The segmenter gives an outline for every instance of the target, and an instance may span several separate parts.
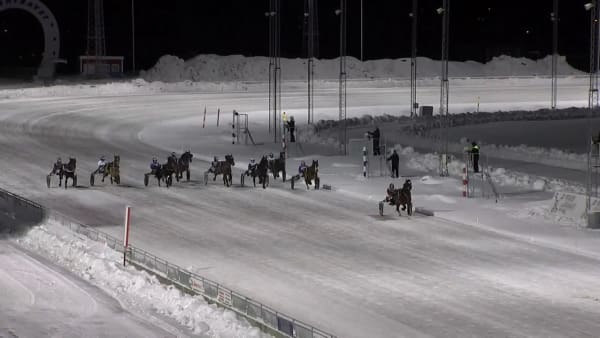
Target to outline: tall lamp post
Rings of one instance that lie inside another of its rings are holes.
[[[448,176],[448,168],[447,164],[448,158],[448,121],[449,90],[448,69],[449,30],[450,0],[443,0],[443,5],[435,11],[442,16],[442,31],[441,54],[441,67],[442,65],[440,80],[441,80],[440,89],[440,109],[439,107],[440,122],[442,130],[442,142],[440,154],[440,176]]]
[[[346,113],[346,108],[347,104],[346,97],[346,45],[347,23],[347,5],[346,0],[340,0],[340,8],[335,11],[336,15],[340,16],[340,60],[339,66],[340,70],[339,77],[339,117],[340,129],[339,138],[342,145],[341,151],[345,156],[347,153],[347,136]]]
[[[269,127],[269,133],[271,130],[271,111],[273,115],[272,122],[274,137],[274,142],[278,143],[277,132],[277,117],[279,113],[281,105],[281,79],[280,56],[281,49],[280,46],[280,0],[269,0],[269,11],[264,14],[269,20]]]
[[[552,78],[551,109],[556,109],[557,103],[557,82],[558,48],[558,33],[559,11],[559,0],[553,0],[553,11],[551,14],[551,20],[553,24],[553,44],[552,67]]]
[[[590,11],[590,56],[588,106],[588,129],[586,137],[586,141],[588,146],[588,173],[586,189],[586,215],[588,218],[588,225],[590,225],[591,198],[593,194],[597,196],[597,190],[594,194],[593,188],[594,182],[594,176],[597,176],[598,171],[598,167],[592,164],[592,159],[594,154],[597,159],[598,153],[592,154],[598,147],[597,142],[594,142],[592,135],[591,119],[594,113],[598,108],[599,103],[598,88],[598,73],[600,69],[600,48],[599,44],[600,40],[600,26],[599,22],[600,16],[600,6],[598,6],[598,0],[594,0],[585,4],[584,7],[587,11]]]
[[[411,50],[411,98],[410,102],[411,108],[411,118],[417,117],[417,111],[418,107],[416,91],[417,89],[416,81],[417,79],[417,57],[418,19],[418,0],[412,0],[412,11],[410,14],[412,21],[412,27]]]
[[[361,8],[360,11],[361,15],[360,24],[360,29],[361,33],[360,38],[361,36],[360,43],[360,60],[363,61],[364,61],[364,18],[363,14],[364,8],[363,0],[361,0],[360,3]]]
[[[305,11],[304,15],[306,19],[307,29],[306,39],[307,45],[307,95],[308,101],[307,105],[308,109],[308,119],[307,117],[308,124],[314,123],[314,70],[315,38],[315,24],[317,19],[316,16],[315,0],[305,0]]]
[[[136,0],[132,0],[131,3],[131,16],[132,36],[132,69],[134,74],[136,70],[136,66],[135,59],[136,61],[135,50],[135,13],[134,8],[135,10],[134,1]]]

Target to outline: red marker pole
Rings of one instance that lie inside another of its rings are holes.
[[[128,245],[129,238],[130,220],[131,212],[131,208],[130,206],[126,206],[125,210],[124,229],[124,254],[123,263],[124,267],[126,264],[126,256]]]

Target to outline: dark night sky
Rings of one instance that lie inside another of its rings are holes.
[[[220,0],[216,1],[186,0],[157,1],[153,0],[137,0],[136,5],[136,48],[138,69],[151,67],[161,55],[171,54],[186,58],[202,53],[260,55],[268,54],[268,22],[263,13],[268,9],[268,0]],[[493,56],[501,54],[539,58],[551,53],[551,22],[552,0],[453,0],[451,4],[450,59],[486,61]],[[364,0],[365,16],[365,59],[409,57],[410,53],[410,0]],[[38,65],[43,47],[42,27],[26,12],[12,10],[0,13],[0,69],[4,74],[7,70]],[[64,73],[77,71],[77,57],[85,52],[87,24],[87,0],[42,0],[56,16],[61,30],[61,56],[70,63],[59,69]],[[585,70],[588,64],[589,14],[583,7],[587,0],[560,0],[560,53],[567,56],[570,63]],[[125,55],[127,69],[131,67],[131,43],[130,0],[104,0],[108,55]],[[282,0],[282,57],[302,57],[303,0]],[[419,55],[440,58],[441,21],[434,9],[441,5],[441,0],[420,0],[419,35]],[[318,4],[320,42],[320,57],[331,58],[338,56],[339,22],[334,12],[340,2],[333,0],[316,0]],[[348,0],[348,53],[357,58],[360,54],[360,0]]]

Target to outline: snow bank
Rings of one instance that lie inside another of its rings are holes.
[[[176,56],[166,55],[160,58],[154,67],[140,74],[142,78],[148,81],[179,82],[188,80],[195,81],[268,81],[268,65],[269,61],[267,57],[246,57],[239,55],[222,56],[210,54],[200,55],[186,61]],[[498,77],[521,76],[548,76],[551,72],[551,55],[539,60],[499,56],[484,64],[473,61],[459,62],[449,62],[449,74],[453,77]],[[383,59],[362,62],[356,58],[347,57],[347,73],[349,78],[359,79],[388,78],[410,78],[410,59],[406,58],[396,59]],[[281,58],[282,78],[285,80],[301,80],[306,79],[306,60]],[[336,79],[339,74],[339,59],[315,60],[315,76],[319,79]],[[439,61],[423,57],[418,57],[418,77],[439,77],[440,66]],[[583,73],[571,67],[566,61],[566,57],[560,57],[558,64],[558,73],[562,75],[579,75]]]
[[[491,168],[490,166],[489,171],[494,183],[500,186],[507,186],[518,187],[536,191],[552,191],[550,192],[563,191],[576,192],[580,193],[584,191],[583,187],[570,184],[561,180],[539,176],[529,175],[512,171],[502,168]],[[397,144],[395,148],[400,154],[409,158],[407,166],[412,169],[429,172],[437,172],[439,168],[439,162],[438,155],[430,153],[426,154],[416,153],[412,147],[403,147]],[[457,177],[461,177],[465,162],[452,158],[448,165],[449,175]]]
[[[182,325],[189,328],[196,334],[213,337],[267,337],[246,322],[237,318],[235,313],[209,304],[201,297],[184,294],[174,287],[161,284],[155,277],[131,267],[124,268],[121,264],[122,255],[103,244],[82,238],[53,222],[49,222],[41,226],[33,228],[27,235],[18,240],[19,244],[48,258],[97,286],[122,303],[124,307],[137,313],[144,312],[152,318],[151,313],[156,312],[174,319]]]

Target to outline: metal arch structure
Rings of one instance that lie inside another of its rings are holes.
[[[53,78],[55,70],[55,64],[59,61],[60,43],[60,38],[59,27],[55,17],[48,7],[38,0],[0,0],[0,13],[6,10],[14,9],[23,10],[31,14],[39,21],[42,26],[44,34],[44,51],[42,60],[38,70],[37,76],[40,78]]]

